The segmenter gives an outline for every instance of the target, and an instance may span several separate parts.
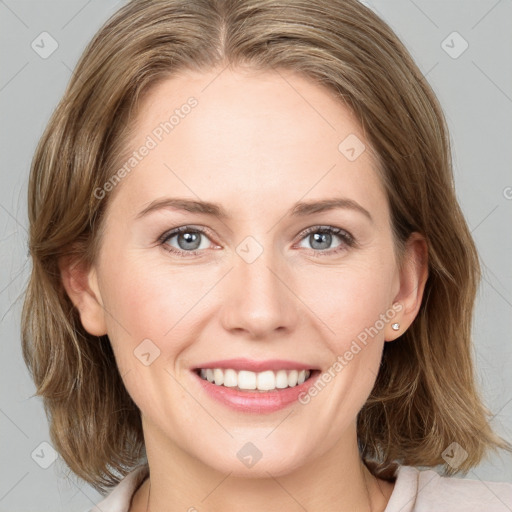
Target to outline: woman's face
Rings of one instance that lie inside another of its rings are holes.
[[[101,246],[96,265],[89,274],[89,282],[101,306],[97,315],[82,313],[82,320],[89,332],[107,331],[125,386],[142,413],[146,444],[157,443],[163,453],[182,452],[220,471],[243,475],[283,474],[321,456],[340,443],[354,443],[356,417],[375,383],[384,342],[400,335],[391,329],[392,322],[402,322],[402,333],[408,318],[396,303],[406,304],[403,280],[395,260],[387,199],[370,157],[364,135],[350,111],[319,86],[291,73],[248,73],[216,70],[210,73],[187,73],[159,84],[144,100],[130,147],[136,160],[119,162],[129,171],[101,200],[109,200]],[[201,378],[198,369],[230,368],[243,373],[215,371],[214,378],[229,385],[222,387]],[[291,387],[303,368],[315,370],[300,389]],[[234,383],[250,388],[254,380],[265,392],[234,389]]]

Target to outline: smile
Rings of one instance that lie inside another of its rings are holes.
[[[228,368],[197,368],[190,372],[204,396],[238,413],[266,414],[276,412],[299,402],[299,396],[307,392],[321,374],[320,370],[315,369],[309,370],[266,370],[258,372],[247,370],[236,370]],[[286,376],[286,388],[284,386]]]
[[[289,388],[293,388],[302,384],[310,377],[312,370],[285,370],[283,369],[276,371],[269,370],[261,372],[256,372],[244,370],[238,371],[231,369],[210,368],[206,369],[197,369],[196,372],[201,378],[215,385],[229,388],[233,388],[239,391],[258,391],[263,392]]]

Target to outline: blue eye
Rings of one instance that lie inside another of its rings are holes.
[[[160,242],[167,251],[183,255],[184,252],[188,255],[197,255],[199,251],[208,248],[208,244],[202,244],[202,238],[207,238],[206,233],[203,229],[193,228],[190,226],[182,226],[171,231],[163,235]],[[170,240],[175,239],[178,246],[177,248],[169,244]]]
[[[183,257],[187,257],[200,255],[212,243],[204,228],[189,226],[182,226],[164,234],[159,239],[159,243],[163,246],[165,250]],[[357,245],[353,236],[345,230],[331,226],[314,226],[301,233],[300,239],[309,241],[311,250],[315,256],[324,256],[333,255]],[[335,248],[331,248],[333,238],[337,238],[341,241]],[[174,240],[173,244],[169,243]]]
[[[316,253],[315,256],[333,255],[345,250],[356,245],[356,241],[352,235],[346,231],[332,226],[314,226],[301,233],[302,239],[309,241],[312,250]],[[334,237],[340,239],[341,243],[333,249],[330,248]]]

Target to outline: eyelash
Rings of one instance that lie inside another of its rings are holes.
[[[309,227],[300,234],[300,242],[309,235],[313,233],[332,234],[338,236],[342,241],[339,247],[332,250],[318,250],[310,249],[315,257],[336,255],[341,252],[358,245],[355,239],[348,231],[332,226],[319,226]],[[175,236],[184,232],[199,233],[208,237],[208,231],[203,228],[186,225],[176,228],[171,231],[166,232],[159,237],[158,242],[166,251],[184,257],[190,257],[199,255],[205,249],[201,249],[190,251],[186,251],[177,249],[168,245],[168,241]]]

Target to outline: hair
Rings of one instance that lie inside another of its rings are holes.
[[[481,275],[478,253],[455,195],[448,128],[436,96],[401,41],[384,21],[356,0],[133,0],[121,8],[103,25],[86,48],[40,140],[32,162],[28,191],[29,248],[33,263],[22,312],[22,353],[45,407],[52,442],[71,470],[101,492],[119,482],[145,455],[140,412],[123,385],[108,337],[91,335],[83,328],[77,310],[64,290],[58,262],[64,256],[89,266],[95,262],[109,195],[99,200],[93,192],[112,178],[126,145],[140,103],[152,86],[185,70],[206,71],[227,67],[260,71],[291,70],[325,88],[355,113],[371,148],[379,158],[379,171],[389,202],[395,247],[400,255],[412,232],[423,234],[428,246],[428,276],[420,309],[410,328],[393,343],[385,343],[380,370],[370,396],[356,418],[360,455],[376,477],[390,479],[397,464],[429,467],[441,465],[445,475],[466,472],[480,462],[488,450],[502,448],[512,451],[512,445],[494,433],[477,387],[472,356],[471,332],[474,303]],[[443,450],[454,441],[466,449],[467,457],[456,469],[444,463]]]

